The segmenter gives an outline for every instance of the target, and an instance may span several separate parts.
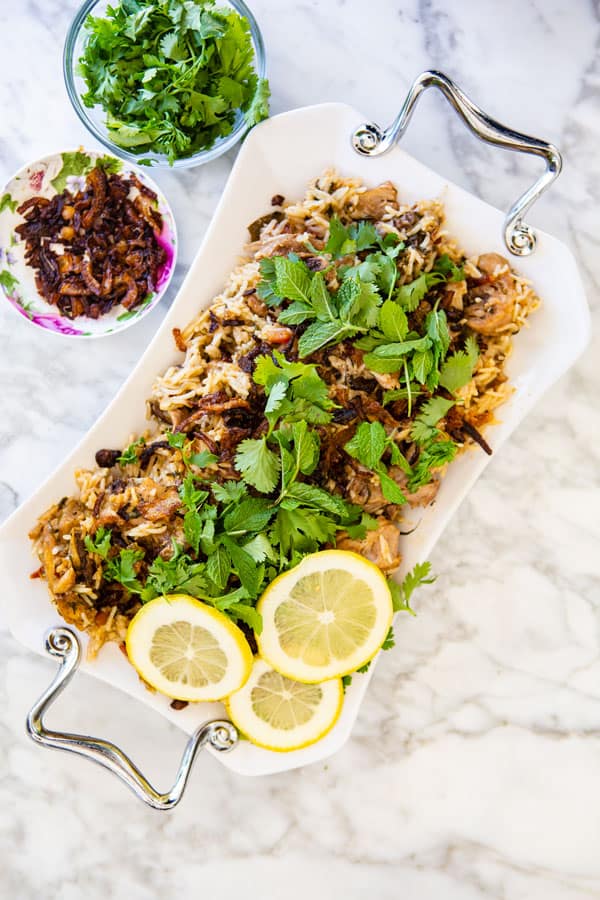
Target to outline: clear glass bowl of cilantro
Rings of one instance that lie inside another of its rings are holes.
[[[112,152],[132,162],[140,164],[186,167],[208,162],[230,149],[252,126],[268,115],[269,86],[265,76],[265,58],[262,37],[254,16],[242,0],[119,0],[111,5],[104,0],[87,0],[74,18],[66,40],[63,63],[67,90],[77,115],[90,132]]]

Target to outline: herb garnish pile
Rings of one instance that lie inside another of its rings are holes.
[[[380,235],[369,221],[346,227],[334,216],[324,249],[308,248],[320,258],[320,268],[310,268],[295,254],[262,259],[258,295],[276,311],[279,323],[300,327],[296,359],[276,350],[256,358],[252,377],[264,404],[264,426],[259,435],[239,442],[233,463],[240,479],[216,481],[218,457],[207,451],[193,452],[193,439],[182,433],[166,433],[169,446],[181,455],[185,474],[178,490],[185,542],[173,544],[171,558],[147,556],[142,545],[118,550],[108,529],[100,528],[85,540],[87,549],[102,559],[105,580],[117,581],[144,602],[175,590],[194,595],[260,634],[261,622],[254,604],[275,576],[297,564],[305,555],[334,544],[340,531],[359,541],[381,524],[357,505],[321,487],[316,476],[321,456],[321,428],[331,425],[337,406],[310,355],[348,340],[362,352],[366,371],[396,375],[399,387],[383,392],[383,404],[406,403],[404,439],[378,421],[361,421],[343,447],[347,455],[375,474],[387,503],[399,505],[433,477],[433,471],[453,459],[459,445],[437,426],[457,401],[455,392],[471,379],[480,352],[475,337],[467,337],[462,348],[452,339],[445,311],[440,306],[443,286],[464,277],[462,269],[446,255],[439,256],[432,270],[403,285],[398,282],[403,244],[394,234]],[[394,609],[412,612],[409,598],[418,585],[431,582],[429,563],[416,565],[400,585],[390,580]],[[138,441],[122,452],[118,461],[122,466],[136,461],[144,443]],[[429,302],[418,323],[413,314],[426,296]],[[399,469],[405,478],[402,487],[392,475]],[[413,452],[404,453],[407,429]],[[394,646],[391,632],[384,647]],[[344,263],[352,255],[354,265]]]
[[[170,163],[210,147],[220,138],[230,134],[240,110],[250,127],[268,116],[269,85],[266,79],[259,79],[255,70],[255,58],[248,20],[230,8],[215,6],[214,0],[123,0],[116,6],[107,8],[105,17],[88,17],[85,22],[87,37],[78,68],[88,87],[81,100],[88,108],[100,104],[106,113],[106,123],[111,141],[133,152],[165,154]]]

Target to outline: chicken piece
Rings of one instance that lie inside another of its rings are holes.
[[[377,219],[382,217],[388,205],[397,203],[397,190],[389,180],[373,188],[365,191],[359,195],[357,202],[352,213],[353,219]]]
[[[247,248],[247,252],[258,260],[262,258],[284,255],[294,252],[298,254],[307,253],[303,243],[311,237],[307,233],[298,235],[286,233],[280,233],[252,243],[248,244]]]
[[[345,532],[341,532],[337,539],[336,544],[337,549],[353,551],[360,554],[375,564],[384,572],[391,572],[399,566],[402,557],[399,550],[400,538],[400,533],[397,526],[384,517],[379,517],[378,522],[378,528],[367,532],[365,538],[361,540],[350,538]]]
[[[477,266],[486,278],[482,283],[470,289],[465,298],[465,307],[464,311],[466,324],[474,331],[487,336],[498,332],[512,321],[515,300],[513,278],[508,267],[508,261],[498,254],[490,253],[478,257]]]
[[[138,509],[140,516],[152,522],[156,522],[171,518],[181,506],[181,500],[175,488],[169,488],[154,500],[147,501],[143,501],[138,504]]]

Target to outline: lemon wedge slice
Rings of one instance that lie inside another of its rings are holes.
[[[289,679],[273,669],[264,659],[256,658],[249,678],[241,689],[228,698],[226,705],[231,720],[252,743],[267,749],[283,752],[301,749],[323,738],[331,729],[337,720],[342,706],[343,692],[341,679],[335,679],[319,684],[307,684]]]
[[[357,554],[341,550],[327,550],[308,555],[294,568],[275,579],[262,596],[257,607],[263,618],[263,631],[257,638],[260,654],[274,669],[291,679],[306,683],[317,683],[353,672],[371,659],[380,648],[390,628],[393,615],[392,597],[385,576],[376,566]]]
[[[190,701],[209,701],[220,700],[240,688],[249,676],[252,666],[252,653],[242,631],[222,613],[190,596],[177,594],[158,597],[144,605],[133,618],[128,628],[126,639],[127,655],[140,676],[155,689],[169,697]]]

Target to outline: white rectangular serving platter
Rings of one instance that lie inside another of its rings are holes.
[[[351,147],[350,134],[366,118],[346,104],[322,104],[277,115],[254,128],[241,149],[207,234],[169,313],[133,373],[84,439],[47,481],[11,517],[0,530],[0,598],[12,635],[31,650],[44,654],[44,633],[62,622],[50,602],[45,582],[28,578],[36,565],[27,534],[39,515],[60,497],[74,492],[74,469],[93,466],[95,450],[105,446],[123,446],[132,432],[146,428],[145,403],[155,376],[183,358],[172,341],[171,328],[184,326],[218,293],[247,240],[246,226],[269,209],[271,195],[282,194],[289,200],[301,198],[309,181],[331,166],[342,174],[359,176],[370,186],[389,179],[396,184],[402,202],[441,197],[446,207],[448,229],[469,255],[492,251],[507,255],[502,239],[503,213],[451,183],[397,147],[379,158],[360,157]],[[518,335],[508,369],[516,393],[502,410],[502,422],[485,433],[495,452],[544,392],[571,366],[583,350],[589,338],[589,312],[572,253],[554,237],[539,231],[537,247],[532,257],[510,260],[519,273],[532,280],[544,303],[527,328]],[[230,753],[217,756],[230,769],[246,775],[268,774],[291,769],[328,757],[341,747],[349,736],[374,666],[365,675],[356,676],[346,695],[343,712],[334,730],[319,743],[299,751],[279,754],[242,742]],[[420,526],[403,540],[403,572],[428,555],[464,497],[490,460],[483,452],[470,452],[458,458],[450,467],[434,505],[420,512]],[[146,691],[116,645],[108,645],[93,663],[84,663],[84,670],[139,699],[190,734],[200,723],[223,714],[220,704],[192,704],[182,711],[172,711],[167,698]]]

